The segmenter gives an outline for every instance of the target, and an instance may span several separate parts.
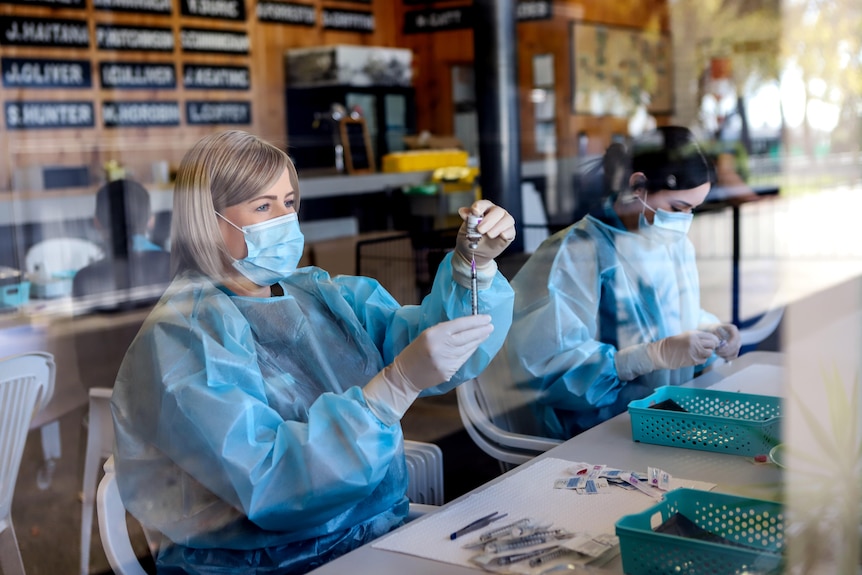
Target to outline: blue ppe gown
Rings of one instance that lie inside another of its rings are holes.
[[[386,425],[369,409],[361,389],[426,327],[471,313],[470,291],[452,281],[451,253],[440,266],[431,292],[419,306],[402,306],[374,279],[350,276],[333,277],[316,267],[301,268],[281,282],[284,297],[256,298],[233,296],[199,275],[178,277],[152,312],[126,354],[114,388],[112,407],[116,432],[115,459],[118,483],[124,504],[160,548],[156,561],[160,573],[304,573],[401,525],[409,509],[405,494],[408,481],[400,423]],[[495,330],[451,380],[422,394],[443,394],[483,370],[501,346],[512,320],[513,292],[499,272],[481,295],[481,312],[491,314]]]
[[[510,283],[515,291],[515,313],[507,341],[483,378],[523,390],[535,399],[529,409],[540,424],[531,430],[547,437],[567,439],[625,410],[629,401],[645,397],[659,386],[680,384],[693,378],[694,367],[654,371],[630,381],[620,381],[615,366],[615,354],[622,348],[666,338],[719,320],[700,308],[700,289],[693,245],[686,236],[673,243],[657,242],[640,232],[627,231],[609,204],[544,241]]]

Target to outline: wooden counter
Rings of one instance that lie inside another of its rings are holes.
[[[64,314],[62,308],[71,306],[71,301],[67,298],[63,300],[47,300],[52,306],[36,300],[19,313],[11,313],[0,318],[0,357],[35,351],[47,351],[54,355],[57,368],[54,394],[49,404],[32,422],[31,429],[40,427],[63,416],[87,403],[87,389],[96,386],[110,387],[127,347],[148,314],[149,307],[116,313],[99,313],[75,317]]]
[[[92,218],[95,211],[95,194],[98,186],[27,192],[0,192],[0,226],[53,222]],[[300,190],[302,199],[313,199],[371,193],[423,183],[429,180],[431,172],[427,171],[396,173],[379,173],[364,175],[338,175],[304,178],[300,174]],[[171,211],[173,191],[171,187],[152,184],[146,184],[150,192],[153,212]]]

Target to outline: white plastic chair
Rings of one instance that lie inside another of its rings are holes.
[[[126,511],[121,499],[116,479],[112,455],[104,465],[105,474],[100,482],[96,498],[100,536],[104,550],[110,566],[116,575],[147,575],[136,555],[131,543],[126,520]]]
[[[48,239],[37,243],[30,247],[25,256],[25,269],[31,281],[31,293],[37,297],[47,299],[57,298],[71,295],[73,286],[73,277],[83,267],[104,257],[104,252],[98,244],[82,238],[66,237]]]
[[[771,308],[766,312],[752,325],[740,330],[741,344],[742,347],[758,344],[774,333],[778,327],[783,317],[784,311],[784,306],[776,306]]]
[[[496,384],[492,366],[477,378],[464,383],[457,388],[458,407],[462,422],[470,437],[479,448],[499,461],[503,472],[512,466],[523,463],[561,443],[562,441],[541,436],[533,415],[527,407],[536,399],[534,393],[528,390],[510,389]],[[776,306],[770,309],[753,325],[740,331],[742,346],[750,346],[761,342],[774,333],[783,317],[784,307]],[[709,367],[713,368],[725,362],[721,360],[715,362]]]
[[[31,420],[42,409],[47,405],[53,394],[56,370],[53,355],[45,352],[33,352],[8,357],[0,361],[0,571],[6,575],[24,575],[24,568],[11,518],[11,508],[15,486]]]
[[[469,435],[479,448],[500,462],[501,470],[506,471],[512,464],[519,465],[560,444],[560,440],[519,432],[529,430],[533,433],[536,426],[533,416],[529,411],[529,406],[534,399],[529,393],[518,389],[505,390],[494,382],[492,372],[486,371],[479,376],[460,385],[457,389],[457,401],[462,422]]]
[[[97,477],[101,461],[112,456],[114,437],[114,432],[110,406],[112,392],[110,388],[93,387],[89,391],[89,403],[86,452],[84,462],[82,496],[80,571],[81,575],[87,575],[89,571],[90,545],[91,540],[93,515],[96,496],[97,482]],[[102,531],[99,536],[104,537]]]
[[[92,499],[88,505],[87,495],[95,481],[96,470],[100,456],[108,458],[104,465],[105,474],[99,484],[96,500],[100,538],[108,561],[116,575],[146,575],[132,547],[126,521],[126,511],[119,494],[111,452],[114,434],[110,410],[111,389],[91,388],[90,393],[90,414],[88,440],[84,474],[84,498],[82,514],[82,552],[81,573],[86,575],[89,561],[89,548],[93,506]],[[407,494],[410,504],[407,522],[437,510],[438,506],[443,504],[443,465],[442,452],[438,446],[430,443],[404,440],[404,449],[410,479]]]
[[[71,237],[47,239],[37,243],[30,247],[25,256],[25,268],[28,273],[34,273],[38,271],[48,274],[71,271],[76,271],[104,257],[104,252],[98,244],[87,239]]]

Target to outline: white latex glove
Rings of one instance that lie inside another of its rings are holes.
[[[514,218],[504,209],[487,200],[478,200],[469,207],[458,208],[459,214],[464,221],[459,230],[456,245],[456,251],[469,263],[473,257],[478,268],[483,268],[501,253],[514,239],[516,235]],[[466,235],[466,219],[471,213],[482,218],[476,229],[482,235],[475,250],[470,248]]]
[[[741,345],[741,336],[739,330],[734,324],[727,323],[717,324],[704,327],[704,330],[714,334],[719,338],[720,342],[716,350],[718,356],[728,361],[735,359],[738,355]]]
[[[467,316],[439,323],[425,330],[415,339],[386,367],[367,384],[363,391],[369,407],[388,426],[399,420],[422,390],[448,381],[487,338],[493,331],[490,315],[480,314]]]
[[[706,331],[694,330],[653,342],[632,346],[619,351],[615,357],[615,364],[619,378],[624,381],[629,381],[641,375],[660,369],[675,369],[702,364],[709,358],[721,342],[717,336]]]
[[[478,200],[469,207],[459,208],[459,214],[464,221],[459,230],[456,242],[456,253],[452,259],[453,279],[461,286],[471,290],[471,262],[474,257],[477,269],[477,289],[482,290],[488,288],[492,282],[497,270],[495,259],[512,241],[516,235],[513,217],[504,209],[487,200]],[[467,236],[467,218],[470,214],[481,216],[482,220],[477,226],[477,230],[482,236],[478,241],[475,249],[471,249]]]

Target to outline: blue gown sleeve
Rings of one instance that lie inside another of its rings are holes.
[[[390,364],[402,350],[425,329],[442,322],[471,314],[470,291],[453,281],[451,260],[454,254],[450,252],[443,259],[438,268],[431,291],[419,305],[400,306],[376,280],[357,276],[338,276],[332,280],[340,284],[342,294],[352,306],[357,316],[378,347],[386,364]],[[511,325],[514,301],[514,292],[506,280],[498,270],[489,287],[479,292],[479,312],[491,315],[494,331],[450,380],[440,385],[423,391],[422,396],[441,394],[474,377],[484,370],[502,346]]]
[[[130,349],[118,379],[119,394],[115,393],[115,418],[119,443],[131,428],[197,481],[263,529],[293,531],[324,525],[373,492],[387,472],[390,463],[400,450],[403,439],[400,425],[384,426],[367,406],[360,390],[353,386],[341,394],[323,393],[308,407],[306,420],[286,420],[268,405],[250,326],[224,296],[201,301],[169,302],[157,308],[158,320],[145,327]],[[284,374],[284,386],[300,386],[289,374]]]
[[[613,404],[623,383],[617,375],[614,360],[617,348],[597,340],[602,283],[610,270],[601,269],[595,243],[584,232],[571,228],[547,239],[519,272],[512,282],[516,295],[515,319],[506,346],[509,367],[515,382],[537,382],[543,397],[542,401],[563,409],[579,410]]]

